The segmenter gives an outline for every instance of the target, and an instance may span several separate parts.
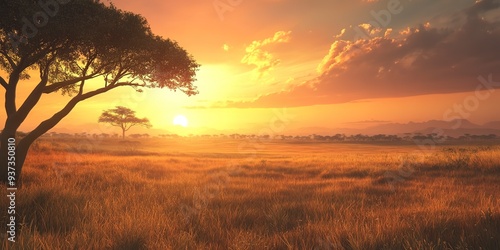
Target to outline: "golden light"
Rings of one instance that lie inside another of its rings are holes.
[[[173,124],[175,125],[179,125],[183,127],[187,127],[188,125],[188,121],[186,117],[182,115],[177,115],[173,120]]]

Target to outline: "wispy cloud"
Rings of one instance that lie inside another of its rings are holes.
[[[289,42],[291,37],[291,31],[277,31],[273,37],[267,38],[263,40],[259,40],[253,41],[250,45],[246,47],[246,53],[242,59],[241,58],[241,63],[247,64],[255,67],[254,71],[257,77],[260,78],[265,75],[269,72],[280,63],[280,60],[271,53],[268,48],[272,45]]]

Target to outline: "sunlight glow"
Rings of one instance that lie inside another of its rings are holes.
[[[187,118],[183,115],[177,115],[173,120],[173,124],[175,125],[179,125],[183,127],[187,127],[188,126],[188,122]]]

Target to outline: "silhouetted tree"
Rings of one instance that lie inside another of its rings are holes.
[[[106,5],[98,0],[48,1],[18,0],[16,1],[0,1],[0,70],[6,72],[6,76],[0,76],[0,86],[4,88],[6,118],[0,140],[0,181],[7,184],[8,139],[15,136],[16,132],[43,95],[58,92],[72,97],[69,101],[61,104],[61,109],[54,114],[50,115],[23,138],[16,139],[16,179],[20,181],[22,168],[30,146],[35,140],[55,126],[80,102],[119,87],[131,87],[140,92],[144,88],[165,88],[182,91],[188,95],[196,94],[197,90],[193,84],[198,65],[191,56],[174,41],[154,35],[147,22],[142,16],[118,9],[112,5]],[[21,80],[32,78],[35,73],[39,78],[23,102],[17,100],[20,85],[25,84]],[[89,88],[87,83],[92,79],[100,81],[101,85],[97,85],[97,81]],[[46,14],[42,15],[36,15],[43,10]],[[46,7],[41,8],[40,3]]]
[[[150,128],[151,124],[147,118],[139,118],[135,116],[135,111],[121,106],[117,106],[116,108],[107,110],[103,112],[99,118],[98,122],[109,123],[110,125],[120,127],[122,130],[122,138],[125,139],[125,132],[129,130],[132,127],[138,125]]]

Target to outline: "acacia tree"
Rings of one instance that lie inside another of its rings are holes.
[[[139,118],[135,116],[135,111],[125,107],[121,106],[117,106],[116,108],[103,111],[101,115],[98,120],[98,122],[109,123],[110,125],[120,127],[122,130],[122,138],[125,139],[125,132],[129,130],[132,126],[138,125],[150,128],[151,126],[149,119],[145,118]]]
[[[98,0],[51,0],[47,1],[20,0],[16,1],[0,1],[0,84],[5,92],[5,110],[6,118],[0,138],[0,181],[7,183],[7,171],[8,139],[13,137],[42,96],[59,94],[68,95],[72,98],[66,103],[61,103],[61,109],[44,120],[24,137],[16,139],[16,179],[20,181],[22,168],[30,146],[35,140],[55,126],[59,122],[79,103],[90,98],[120,87],[131,87],[140,92],[144,88],[167,88],[174,91],[179,90],[190,96],[198,93],[194,84],[196,70],[200,67],[189,54],[175,42],[153,34],[144,18],[136,14],[120,10],[112,5],[106,5]],[[25,84],[25,80],[35,78],[37,82],[25,100],[17,100],[19,86]]]

